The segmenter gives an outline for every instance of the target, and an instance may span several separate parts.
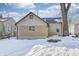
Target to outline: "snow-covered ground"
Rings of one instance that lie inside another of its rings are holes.
[[[48,40],[51,39],[57,39],[62,40],[60,42],[56,43],[51,43],[51,45],[56,46],[62,47],[73,48],[79,48],[79,37],[73,38],[75,37],[68,36],[64,37],[60,36],[54,36],[47,38]]]
[[[1,55],[4,56],[17,56],[21,55],[19,56],[27,54],[27,53],[34,45],[43,44],[41,45],[46,44],[47,44],[46,40],[44,39],[36,39],[30,40],[26,39],[22,40],[21,39],[17,40],[17,39],[13,37],[14,38],[10,38],[10,39],[11,40],[7,39],[0,40],[0,57]]]
[[[28,56],[79,56],[79,49],[75,48],[75,49],[63,47],[54,47],[56,46],[51,47],[44,45],[35,45],[32,49],[27,55]]]
[[[63,55],[63,56],[67,55],[65,56],[73,56],[71,55],[77,56],[78,55],[79,57],[79,38],[74,38],[70,36],[63,37],[59,36],[54,36],[47,38],[48,40],[51,39],[57,39],[62,40],[60,42],[56,43],[50,43],[46,45],[35,45],[28,54],[25,55],[34,56],[52,56],[50,55],[57,56],[55,55],[59,56]]]
[[[9,39],[11,40],[7,39],[0,40],[0,57],[1,55],[6,56],[12,56],[10,55],[14,56],[18,55],[17,56],[21,55],[19,56],[26,55],[30,55],[34,54],[37,55],[35,54],[40,55],[36,52],[39,50],[43,52],[45,52],[45,50],[48,54],[47,50],[48,52],[49,50],[49,54],[51,50],[52,52],[50,53],[56,53],[57,50],[57,53],[60,49],[60,51],[58,54],[62,55],[60,53],[62,53],[61,50],[67,52],[65,51],[72,51],[70,52],[67,53],[73,53],[73,55],[75,51],[75,49],[77,53],[79,50],[78,51],[79,47],[79,38],[74,38],[70,36],[68,37],[69,36],[65,37],[57,36],[56,35],[45,39],[33,39],[29,40],[31,39],[26,39],[22,40],[22,39],[17,40],[15,37],[11,38]],[[56,43],[52,43],[54,42],[50,43],[46,41],[49,39],[60,39],[61,41]],[[45,45],[46,48],[44,50],[42,49]],[[42,48],[39,47],[40,46],[41,44]],[[74,52],[71,52],[73,51],[74,49]],[[79,55],[78,52],[77,55]],[[38,47],[34,47],[37,46],[38,46]],[[45,55],[44,53],[43,55]]]

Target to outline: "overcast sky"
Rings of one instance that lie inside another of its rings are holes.
[[[4,17],[6,17],[8,15],[14,18],[16,22],[17,21],[21,19],[21,18],[31,11],[32,13],[33,11],[36,15],[38,11],[38,15],[42,18],[43,17],[47,17],[45,18],[50,17],[60,17],[61,16],[60,5],[59,4],[51,3],[11,3],[7,4],[9,3],[2,4],[4,3],[0,3],[0,13],[3,13]],[[70,7],[68,15],[69,19],[73,19],[71,20],[78,22],[79,20],[79,4],[71,4],[71,7]]]

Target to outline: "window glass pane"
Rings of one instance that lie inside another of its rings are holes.
[[[35,26],[29,26],[29,31],[35,31]]]
[[[59,29],[56,29],[56,32],[59,32]]]

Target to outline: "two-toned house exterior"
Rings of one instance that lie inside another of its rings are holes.
[[[15,24],[16,26],[16,28],[17,32],[16,30],[17,38],[17,39],[21,39],[32,38],[45,38],[52,35],[57,34],[61,34],[61,22],[52,21],[54,20],[50,19],[52,20],[50,20],[49,20],[46,18],[41,18],[33,13],[31,12],[25,16],[19,21]],[[50,21],[53,20],[51,21],[53,22]]]

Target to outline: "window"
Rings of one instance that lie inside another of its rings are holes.
[[[35,26],[29,26],[29,31],[35,31]]]
[[[32,19],[33,19],[33,15],[30,15],[29,18]]]
[[[56,32],[59,32],[59,29],[56,29]]]

